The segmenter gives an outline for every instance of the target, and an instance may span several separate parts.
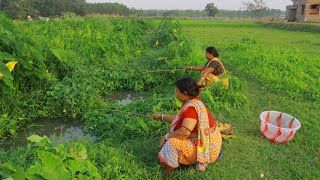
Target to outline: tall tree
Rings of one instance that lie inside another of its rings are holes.
[[[219,11],[217,7],[215,7],[214,3],[210,3],[208,4],[207,4],[204,11],[206,11],[208,15],[209,16],[214,17]]]
[[[15,19],[23,19],[27,17],[27,14],[34,15],[36,15],[38,12],[32,6],[30,2],[32,0],[0,0],[0,11],[2,11],[4,12],[11,17]]]
[[[259,20],[259,22],[260,22],[264,12],[265,12],[269,9],[266,7],[266,3],[265,0],[253,0],[253,2],[249,1],[243,2],[241,3],[245,6],[245,10],[246,9],[249,11],[253,12],[255,15]]]

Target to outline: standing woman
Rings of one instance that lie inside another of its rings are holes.
[[[206,48],[206,57],[207,61],[205,65],[203,66],[188,66],[184,69],[189,70],[201,71],[201,76],[197,83],[200,86],[209,86],[214,82],[219,81],[222,74],[223,75],[225,72],[225,68],[219,58],[219,54],[216,49],[215,47],[210,47]],[[224,85],[228,88],[228,78],[224,78],[222,81]]]
[[[177,115],[155,114],[152,116],[154,120],[160,120],[172,123],[171,124],[169,132],[162,137],[160,141],[160,147],[161,149],[158,155],[161,165],[163,165],[166,170],[164,175],[179,167],[180,164],[189,165],[195,164],[198,171],[205,171],[206,167],[217,159],[220,152],[222,141],[221,135],[216,123],[211,114],[198,96],[199,94],[199,87],[194,79],[187,77],[176,81],[175,86],[176,96],[183,104]]]

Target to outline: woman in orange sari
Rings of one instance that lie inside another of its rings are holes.
[[[175,86],[176,96],[183,104],[178,114],[176,115],[154,114],[152,119],[166,121],[171,123],[171,125],[168,133],[161,138],[160,143],[160,147],[161,149],[158,155],[161,164],[168,170],[173,170],[177,168],[182,164],[187,165],[196,165],[198,171],[205,171],[208,164],[214,162],[218,157],[220,152],[222,141],[221,135],[216,123],[211,114],[199,97],[199,88],[196,81],[194,79],[187,77],[176,81]]]

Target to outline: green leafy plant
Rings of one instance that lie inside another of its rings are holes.
[[[46,136],[41,137],[36,135],[33,135],[27,138],[32,143],[30,147],[36,156],[34,164],[25,170],[21,167],[14,167],[10,162],[0,165],[0,175],[6,178],[33,179],[85,179],[90,178],[97,179],[101,179],[97,168],[87,158],[87,152],[85,148],[82,144],[76,143],[68,145],[66,144],[61,144],[56,146],[52,144]]]

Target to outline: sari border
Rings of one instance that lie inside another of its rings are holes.
[[[173,170],[179,167],[180,166],[175,167],[175,168],[169,165],[164,159],[161,155],[162,154],[158,153],[158,157],[162,163],[163,162],[169,169]]]

